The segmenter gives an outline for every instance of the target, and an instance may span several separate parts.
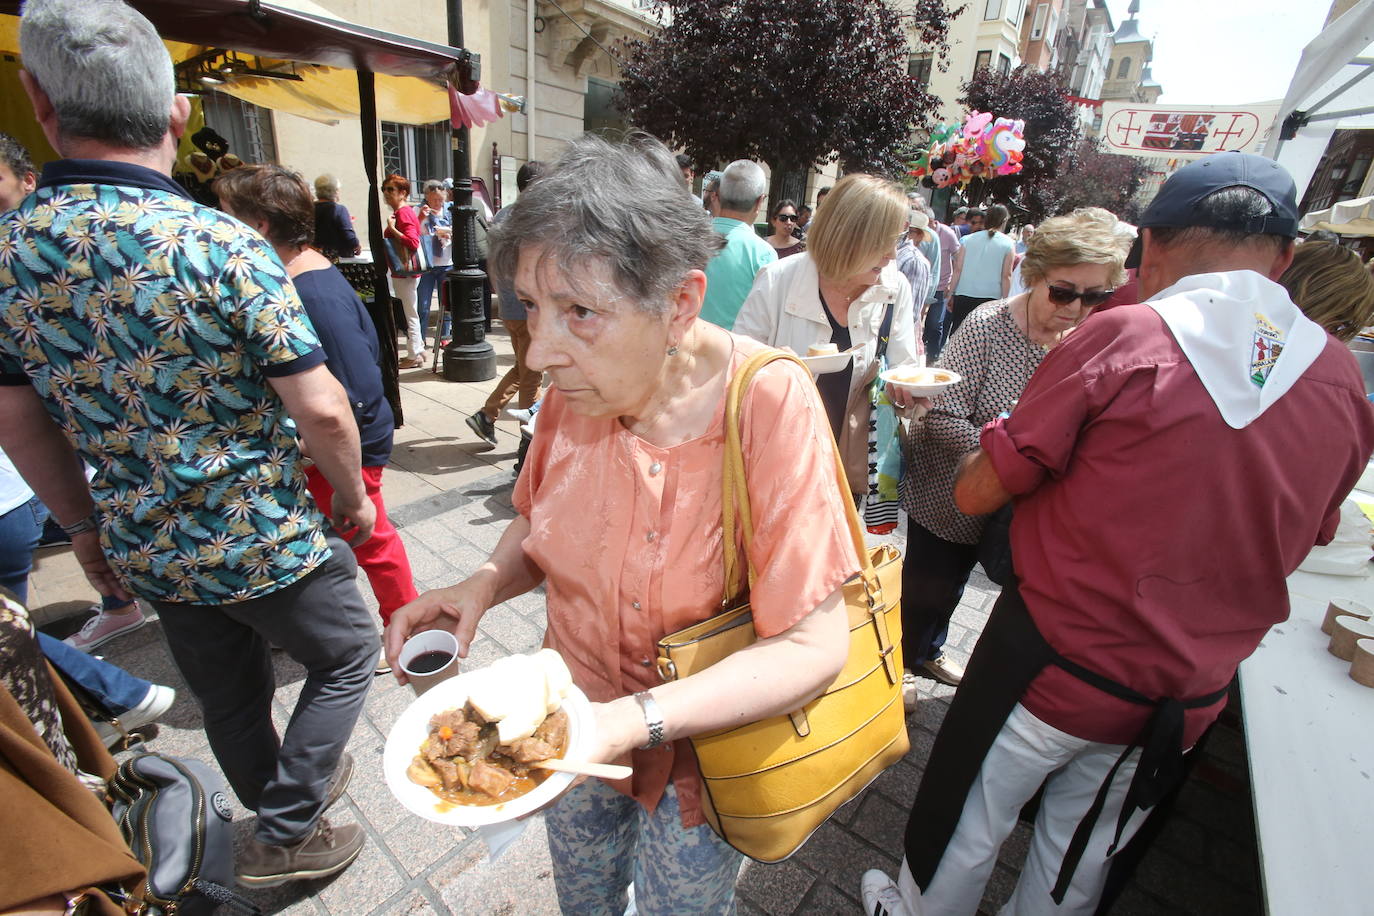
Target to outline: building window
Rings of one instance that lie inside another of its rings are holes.
[[[999,54],[997,71],[1000,75],[1005,76],[1009,74],[1011,67],[1011,59],[1005,54]]]
[[[996,20],[1001,18],[1003,10],[1004,0],[986,0],[984,20]]]
[[[1013,0],[1008,7],[1008,21],[1013,23],[1019,26],[1022,21],[1024,14],[1027,0]]]
[[[991,63],[991,56],[992,52],[988,50],[977,51],[975,66],[975,72],[982,69],[989,68]]]
[[[909,57],[908,74],[919,86],[924,87],[929,85],[932,73],[933,60],[931,54],[914,54]]]
[[[1117,79],[1123,79],[1128,77],[1130,70],[1131,58],[1128,56],[1122,58],[1117,73]]]
[[[228,142],[228,151],[238,156],[246,163],[261,164],[275,164],[277,159],[272,118],[269,110],[218,92],[206,92],[201,97],[205,123],[223,136]]]
[[[1030,40],[1034,41],[1041,40],[1044,35],[1046,22],[1048,17],[1049,9],[1049,4],[1041,3],[1036,7],[1030,36]]]
[[[1370,167],[1371,157],[1369,152],[1363,152],[1357,155],[1348,173],[1348,179],[1341,190],[1341,194],[1346,197],[1356,194],[1362,185]]]
[[[450,128],[447,120],[419,126],[382,121],[380,125],[384,174],[398,173],[410,179],[413,186],[429,179],[440,179],[450,176],[452,169],[449,147]],[[413,187],[413,193],[418,194],[418,190]]]

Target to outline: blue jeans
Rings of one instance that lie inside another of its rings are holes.
[[[927,311],[923,329],[923,340],[927,355],[927,365],[932,365],[938,358],[943,348],[945,341],[946,293],[937,291]]]
[[[440,291],[440,307],[443,307],[442,290],[445,276],[452,268],[447,265],[430,269],[419,277],[417,309],[420,322],[422,339],[428,339],[428,322],[432,299],[436,290]],[[447,337],[450,331],[451,317],[448,309],[443,309],[440,328],[437,339],[441,341]]]
[[[119,715],[141,703],[153,685],[113,665],[91,656],[39,631],[38,640],[43,653],[54,666],[84,689],[113,715]],[[49,512],[36,496],[28,502],[0,516],[0,584],[14,592],[22,603],[27,603],[27,580],[32,567],[33,554]],[[113,605],[118,607],[122,603],[114,598]],[[106,598],[105,606],[110,607],[110,600]]]
[[[708,825],[682,828],[675,788],[669,784],[654,813],[597,779],[590,779],[570,790],[545,812],[545,821],[559,905],[564,916],[602,916],[626,912],[629,885],[634,884],[635,912],[642,916],[672,916],[689,913],[699,916],[728,916],[735,913],[735,885],[744,857],[716,836]]]

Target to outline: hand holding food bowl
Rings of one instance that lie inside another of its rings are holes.
[[[880,376],[886,384],[910,398],[927,398],[934,397],[961,380],[960,374],[944,369],[932,367],[908,366],[899,366],[883,371]]]

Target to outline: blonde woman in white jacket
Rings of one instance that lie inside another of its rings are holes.
[[[867,483],[856,478],[860,461],[853,456],[868,443],[866,423],[853,422],[855,412],[868,406],[860,392],[877,373],[878,338],[890,304],[891,326],[886,349],[887,365],[917,364],[921,350],[915,329],[913,296],[908,280],[894,265],[895,248],[906,227],[908,212],[907,198],[897,184],[870,175],[854,174],[840,180],[816,213],[808,232],[806,252],[767,265],[759,272],[732,330],[770,345],[805,355],[811,345],[835,342],[841,351],[858,346],[849,369],[816,378],[847,466],[853,468],[850,484],[859,493]],[[890,392],[897,409],[906,411],[915,405],[894,389]],[[863,443],[848,441],[862,435]]]

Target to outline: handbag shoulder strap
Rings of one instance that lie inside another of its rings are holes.
[[[743,536],[748,587],[752,587],[757,573],[748,557],[752,552],[753,531],[740,428],[740,417],[745,393],[757,372],[776,360],[789,360],[809,373],[804,364],[794,355],[773,348],[754,354],[744,363],[729,382],[726,399],[722,505],[723,549],[725,571],[723,605],[728,604],[744,592],[746,584],[737,546],[736,530]],[[846,477],[837,447],[832,446],[835,467],[836,481],[864,579],[872,589],[877,587],[877,579],[865,543],[862,529],[852,498],[842,485]]]
[[[875,352],[875,363],[881,361],[885,356],[887,350],[892,328],[895,308],[895,303],[890,301],[885,304],[884,316],[881,322]]]

